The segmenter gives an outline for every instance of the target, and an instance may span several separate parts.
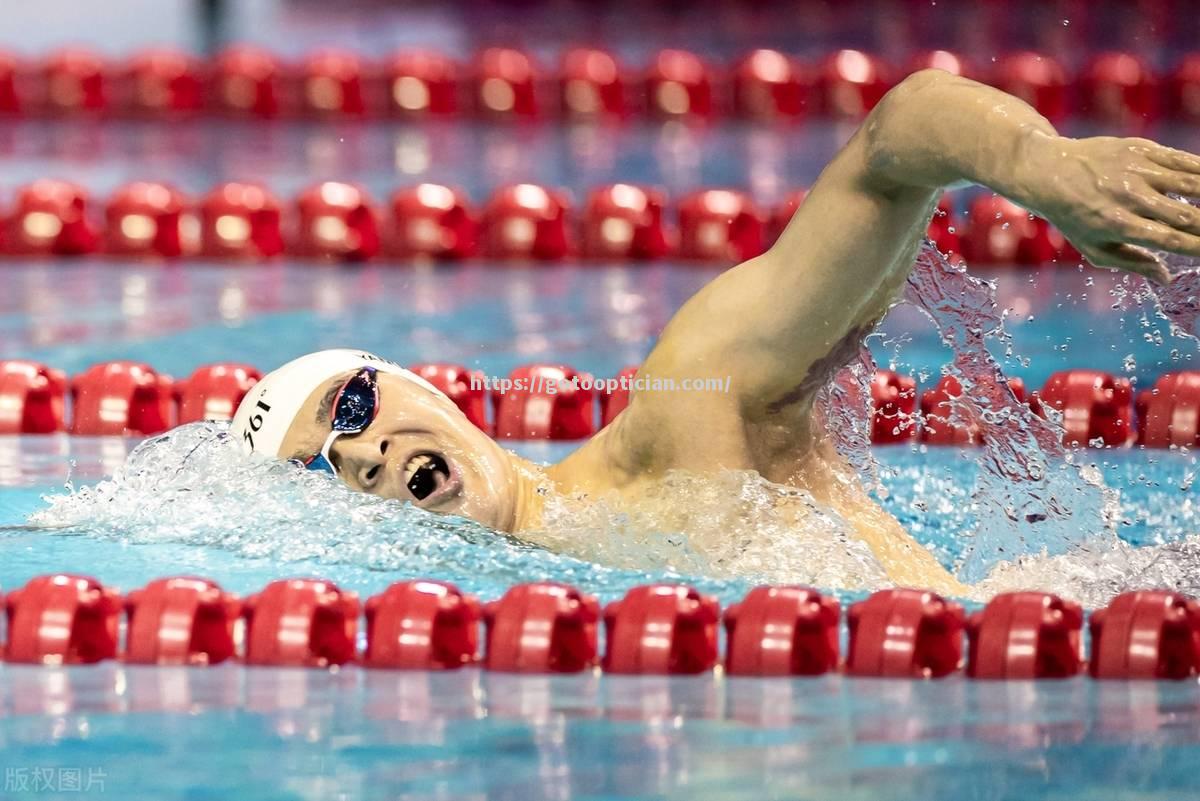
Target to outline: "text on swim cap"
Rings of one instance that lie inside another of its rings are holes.
[[[258,413],[251,416],[248,421],[249,429],[244,432],[243,436],[253,450],[254,447],[253,432],[258,432],[262,427],[264,420],[262,413]],[[260,399],[256,404],[256,408],[262,409],[263,413],[269,412],[271,407]]]

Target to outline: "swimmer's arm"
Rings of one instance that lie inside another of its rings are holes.
[[[777,243],[765,254],[720,275],[685,304],[666,329],[642,371],[656,376],[730,376],[742,420],[768,422],[787,408],[804,408],[833,372],[852,358],[863,335],[884,315],[909,272],[933,210],[944,188],[963,181],[983,184],[1052,220],[1093,263],[1130,270],[1164,281],[1166,269],[1143,247],[1200,255],[1200,212],[1162,193],[1200,193],[1200,158],[1141,140],[1105,138],[1074,140],[1058,136],[1051,124],[1024,102],[982,84],[933,70],[913,74],[889,93],[818,179]],[[663,401],[643,392],[630,403],[643,428],[664,417],[655,410]],[[703,406],[706,400],[689,397],[688,407]]]

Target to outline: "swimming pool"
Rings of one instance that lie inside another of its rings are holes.
[[[470,667],[449,672],[220,666],[205,668],[150,667],[108,661],[80,667],[0,665],[0,798],[293,799],[635,799],[660,798],[1169,800],[1197,795],[1198,682],[970,681],[961,673],[933,682],[848,677],[747,679],[711,671],[696,676],[516,675]],[[282,576],[324,577],[365,599],[400,579],[438,577],[490,601],[518,583],[555,578],[612,602],[636,585],[684,581],[730,606],[758,583],[808,580],[849,606],[875,585],[849,581],[856,564],[804,553],[816,538],[793,538],[762,510],[762,484],[727,476],[718,493],[681,488],[714,530],[771,534],[770,545],[731,565],[669,537],[629,539],[617,520],[592,516],[573,527],[579,546],[557,553],[354,495],[320,478],[238,464],[204,425],[150,443],[125,467],[133,439],[0,436],[0,590],[7,594],[43,573],[85,573],[127,592],[163,575],[205,575],[243,598]],[[354,345],[400,360],[461,363],[498,377],[527,362],[563,362],[603,378],[640,361],[674,310],[724,265],[669,260],[650,263],[569,260],[539,266],[480,258],[462,263],[220,263],[195,256],[161,263],[115,257],[0,261],[0,357],[30,358],[75,375],[97,362],[131,358],[181,379],[201,365],[238,360],[266,369],[318,348]],[[5,187],[49,176],[74,179],[99,199],[130,180],[166,180],[194,198],[220,181],[261,181],[286,202],[318,180],[355,181],[381,202],[396,188],[427,180],[461,188],[477,205],[501,184],[525,181],[566,189],[578,211],[589,189],[617,180],[662,187],[673,202],[698,187],[742,187],[766,210],[812,180],[853,126],[819,119],[779,125],[728,118],[696,124],[483,123],[472,117],[431,120],[231,121],[205,114],[185,124],[71,117],[0,122]],[[981,579],[1002,559],[1020,562],[992,577],[985,593],[1036,586],[1098,608],[1125,587],[1166,586],[1200,597],[1195,457],[1188,450],[1086,449],[1050,461],[1050,479],[1024,482],[1012,462],[1029,439],[1015,438],[1005,452],[906,443],[859,451],[883,504],[945,563]],[[1090,23],[1081,7],[1066,21],[1050,3],[999,11],[982,27],[968,10],[879,5],[844,14],[772,4],[696,4],[699,15],[639,3],[637,16],[618,4],[522,4],[519,25],[505,3],[337,5],[335,16],[312,4],[260,0],[236,4],[228,31],[293,56],[335,43],[370,56],[417,44],[459,55],[509,37],[549,63],[585,29],[633,65],[665,46],[685,46],[725,64],[751,46],[776,46],[817,58],[834,46],[871,46],[883,54],[957,39],[979,60],[1029,45],[1077,62],[1072,41],[1170,51],[1192,47],[1192,15],[1161,25],[1133,25],[1126,4],[1096,4]],[[972,269],[997,285],[995,299],[977,288],[971,316],[935,310],[936,324],[910,302],[896,307],[869,346],[875,361],[932,387],[955,355],[942,338],[980,335],[1004,372],[1037,389],[1058,369],[1095,368],[1149,387],[1161,374],[1197,365],[1197,341],[1173,331],[1138,287],[1112,274],[1065,267]],[[96,20],[53,0],[10,11],[0,42],[41,49],[64,28],[110,52],[155,38],[192,41],[191,7],[166,1],[122,0]],[[514,441],[512,447],[537,462],[558,460],[576,443]],[[1195,125],[1161,124],[1149,132],[1166,143],[1200,150]],[[1094,122],[1069,121],[1070,133],[1102,132]],[[46,9],[70,11],[45,26]]]

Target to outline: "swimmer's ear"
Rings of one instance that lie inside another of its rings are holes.
[[[1170,283],[1171,276],[1165,264],[1153,253],[1142,247],[1126,243],[1111,243],[1084,254],[1095,266],[1108,267],[1126,271],[1141,275],[1152,281],[1164,285]]]

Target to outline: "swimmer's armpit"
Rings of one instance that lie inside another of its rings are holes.
[[[853,329],[825,355],[814,361],[808,372],[796,386],[778,398],[769,402],[766,407],[768,413],[774,414],[812,398],[828,381],[830,376],[853,361],[864,346],[864,339],[874,326],[864,325]]]

